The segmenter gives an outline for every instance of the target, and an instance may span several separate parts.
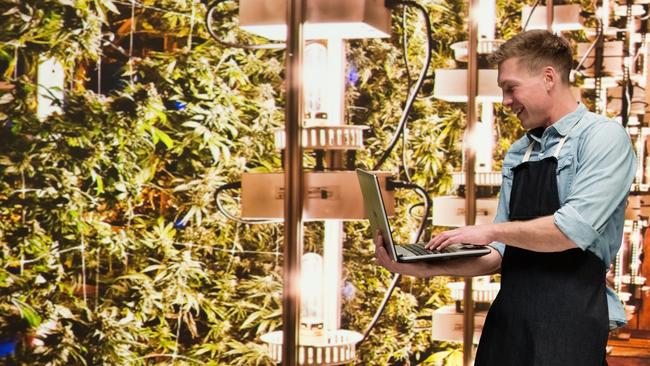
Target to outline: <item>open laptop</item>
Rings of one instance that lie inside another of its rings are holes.
[[[490,253],[490,249],[484,246],[468,244],[453,244],[440,251],[433,251],[424,248],[425,242],[409,244],[395,244],[393,240],[389,223],[382,197],[378,177],[374,174],[360,169],[356,169],[364,202],[365,210],[369,220],[373,234],[380,230],[388,252],[392,259],[398,262],[412,262],[475,256],[481,256]]]

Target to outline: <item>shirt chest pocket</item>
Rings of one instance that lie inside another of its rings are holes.
[[[575,175],[575,167],[574,160],[572,155],[563,155],[558,160],[558,164],[556,172],[557,174],[557,179],[558,191],[559,197],[561,204],[565,201],[571,189],[572,182]]]

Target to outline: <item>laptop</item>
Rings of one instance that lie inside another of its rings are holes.
[[[394,261],[401,262],[435,261],[435,260],[465,257],[473,257],[485,255],[490,253],[490,249],[484,246],[480,246],[471,244],[453,244],[439,251],[424,249],[425,242],[409,244],[395,244],[393,238],[385,208],[382,198],[379,181],[376,175],[361,169],[356,169],[363,198],[366,215],[368,217],[373,235],[379,230],[384,240],[388,253]]]

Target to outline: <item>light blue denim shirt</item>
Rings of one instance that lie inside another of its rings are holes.
[[[609,268],[621,245],[625,206],[636,168],[636,160],[629,136],[620,124],[603,116],[589,112],[582,103],[575,111],[565,116],[543,131],[541,138],[529,133],[512,144],[504,159],[502,172],[503,178],[495,223],[508,221],[510,196],[513,176],[512,168],[521,163],[527,148],[532,140],[536,140],[530,160],[539,160],[554,154],[556,146],[563,137],[568,135],[558,157],[557,179],[561,208],[554,213],[554,221],[557,227],[581,249],[590,251],[603,261],[603,266]],[[611,289],[607,287],[607,299],[611,329],[625,325],[626,317],[622,303]],[[503,255],[506,244],[496,242],[489,244]]]

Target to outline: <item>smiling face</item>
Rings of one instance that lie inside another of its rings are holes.
[[[537,73],[530,73],[528,69],[520,64],[518,58],[510,58],[499,64],[498,84],[502,90],[503,94],[503,104],[514,112],[520,120],[523,127],[528,130],[540,127],[548,127],[553,121],[551,120],[552,100],[546,80],[546,72],[543,70]]]

